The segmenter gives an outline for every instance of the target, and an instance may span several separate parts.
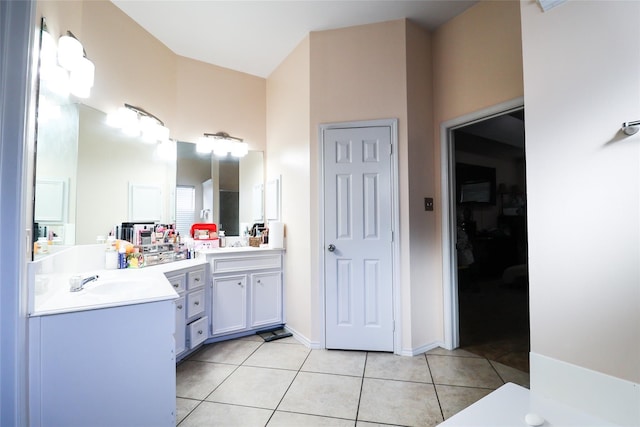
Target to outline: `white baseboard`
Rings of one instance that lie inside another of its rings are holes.
[[[640,384],[621,379],[539,354],[530,352],[530,383],[532,392],[560,402],[603,419],[608,420],[621,426],[635,427],[640,425]]]
[[[321,349],[323,348],[319,342],[310,341],[309,339],[294,329],[287,325],[284,326],[285,330],[291,333],[292,333],[293,337],[301,343],[307,347],[311,349]]]
[[[437,342],[433,342],[416,348],[406,349],[402,349],[400,355],[405,356],[410,356],[410,357],[419,355],[436,348],[440,347],[444,348],[444,343],[439,341]]]

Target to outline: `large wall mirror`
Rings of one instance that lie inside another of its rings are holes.
[[[159,145],[145,143],[138,138],[129,137],[106,124],[106,114],[83,104],[72,103],[61,105],[60,113],[56,118],[39,122],[36,168],[36,194],[34,220],[42,235],[48,234],[54,239],[54,246],[95,243],[98,236],[106,236],[115,226],[127,221],[152,221],[162,223],[176,223],[176,187],[193,188],[194,204],[190,222],[215,222],[230,236],[239,235],[245,226],[262,221],[263,155],[262,151],[251,151],[243,158],[218,158],[209,154],[200,154],[195,149],[196,145],[188,142],[175,142],[172,151],[161,150]]]
[[[95,243],[98,236],[107,236],[117,224],[129,221],[152,221],[171,224],[175,218],[176,156],[175,142],[168,150],[161,150],[159,145],[144,143],[140,138],[130,137],[106,124],[106,114],[83,104],[72,103],[62,105],[61,114],[48,120],[39,120],[36,165],[36,183],[34,221],[38,226],[38,236],[53,237],[53,243],[63,245],[86,244]]]
[[[198,154],[193,143],[173,141],[169,144],[145,143],[140,137],[131,137],[107,124],[106,114],[59,93],[61,86],[53,81],[49,73],[42,73],[41,66],[38,98],[36,155],[35,167],[34,240],[42,236],[54,244],[46,247],[51,251],[71,245],[96,243],[98,236],[106,236],[121,222],[136,222],[177,223],[177,189],[191,187],[194,195],[190,213],[185,223],[215,222],[231,236],[241,234],[243,229],[263,219],[263,184],[264,176],[263,153],[252,151],[241,159],[225,158]]]
[[[98,236],[105,236],[118,224],[129,221],[152,221],[162,223],[176,223],[176,186],[193,188],[195,196],[191,222],[215,222],[231,236],[240,234],[244,225],[261,221],[262,215],[263,153],[255,151],[240,159],[225,158],[219,159],[209,154],[202,155],[196,152],[194,143],[176,142],[172,152],[161,151],[158,144],[148,144],[137,138],[128,137],[119,130],[107,126],[105,113],[82,104],[73,103],[59,104],[59,113],[47,120],[39,120],[36,167],[36,186],[34,220],[41,234],[53,237],[53,249],[67,245],[95,243]]]

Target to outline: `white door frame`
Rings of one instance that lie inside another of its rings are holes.
[[[457,255],[455,246],[456,226],[455,184],[454,145],[452,141],[452,133],[455,129],[524,108],[524,98],[520,97],[444,122],[440,124],[441,163],[442,221],[442,243],[444,314],[444,342],[445,348],[450,350],[459,347],[459,321],[457,277]]]
[[[324,250],[325,246],[324,237],[324,207],[324,131],[331,129],[378,127],[386,126],[391,128],[391,143],[392,147],[391,160],[391,183],[390,187],[392,195],[392,229],[393,233],[392,248],[392,283],[394,330],[394,354],[401,354],[401,329],[400,291],[399,256],[400,252],[399,235],[399,190],[398,167],[398,119],[381,119],[373,120],[320,124],[318,135],[319,171],[319,201],[318,205],[319,215],[319,246],[318,251],[319,267],[319,285],[321,348],[326,348],[326,332],[325,323],[326,319],[325,306],[325,263]]]

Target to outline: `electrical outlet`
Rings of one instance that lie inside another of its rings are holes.
[[[432,198],[424,198],[424,205],[425,211],[433,211],[434,209],[434,199]]]

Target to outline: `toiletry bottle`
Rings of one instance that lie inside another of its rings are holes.
[[[226,245],[226,241],[225,234],[224,230],[220,230],[218,235],[219,239],[219,246],[220,248],[224,248]]]
[[[49,252],[48,247],[48,242],[46,237],[39,237],[38,239],[38,243],[40,247],[40,253],[44,254]]]
[[[115,242],[115,237],[112,235],[110,235],[107,240],[107,243],[105,251],[105,269],[117,269],[119,261],[119,255],[116,249]]]
[[[120,247],[118,251],[118,268],[121,269],[126,269],[127,267],[127,260],[126,247],[124,243],[125,242],[121,242]]]

